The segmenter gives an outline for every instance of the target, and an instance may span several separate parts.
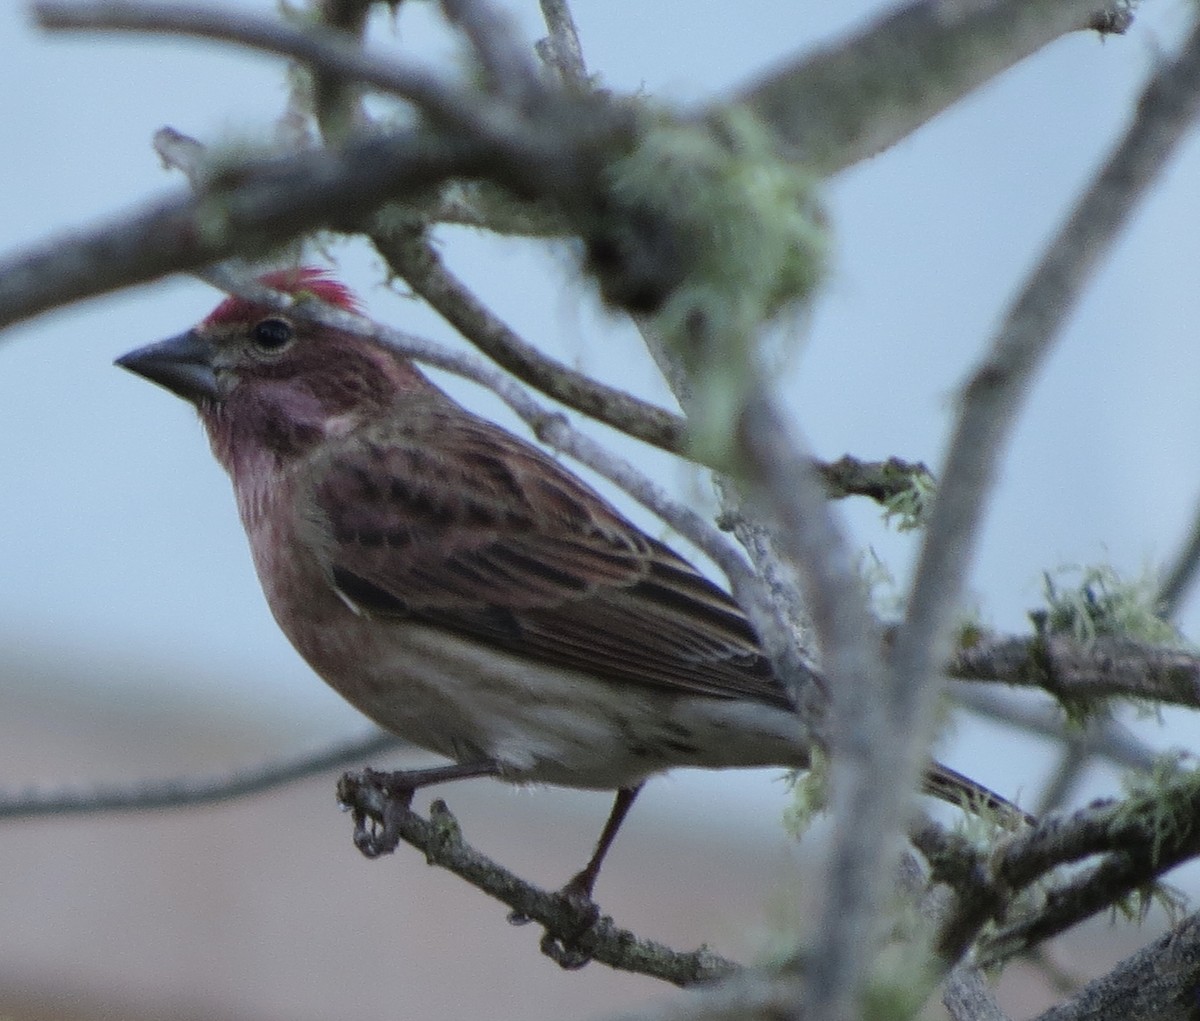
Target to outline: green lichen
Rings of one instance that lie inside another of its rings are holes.
[[[1124,897],[1114,902],[1111,909],[1111,917],[1114,922],[1119,915],[1127,921],[1139,924],[1144,922],[1152,907],[1156,905],[1164,912],[1168,925],[1173,927],[1188,913],[1189,899],[1182,889],[1167,883],[1156,881],[1139,887]]]
[[[1122,835],[1122,843],[1128,843],[1131,830],[1139,835],[1137,847],[1148,851],[1150,867],[1156,871],[1173,865],[1194,840],[1196,807],[1200,800],[1200,769],[1185,767],[1184,762],[1195,762],[1194,758],[1183,752],[1160,756],[1149,773],[1127,776],[1123,782],[1128,796],[1118,804],[1112,818],[1113,832]],[[1142,922],[1156,903],[1173,923],[1188,910],[1188,900],[1181,890],[1155,879],[1144,884],[1113,903],[1112,912],[1132,921]]]
[[[645,120],[630,149],[609,166],[606,177],[614,218],[644,225],[670,266],[663,287],[667,293],[655,296],[655,325],[689,371],[693,387],[692,432],[693,453],[706,463],[728,467],[738,413],[757,371],[757,342],[763,325],[809,297],[822,279],[826,266],[827,228],[818,203],[816,176],[778,157],[772,134],[745,108],[726,108],[698,122],[664,117]]]
[[[866,1021],[909,1021],[918,1014],[929,995],[933,982],[933,974],[924,955],[916,949],[920,944],[913,942],[901,947],[894,943],[885,949],[876,963],[876,974],[868,984],[864,992],[861,1017]]]
[[[902,619],[905,607],[904,595],[893,573],[871,545],[857,555],[855,566],[857,575],[869,599],[871,606],[879,617],[889,621]]]
[[[1184,757],[1181,752],[1158,757],[1150,773],[1126,777],[1123,782],[1128,795],[1114,815],[1114,823],[1123,829],[1132,823],[1145,831],[1150,840],[1151,865],[1157,867],[1161,862],[1164,848],[1177,847],[1194,830],[1196,805],[1200,802],[1200,769],[1185,769],[1182,765]]]
[[[965,609],[957,623],[954,639],[954,649],[960,651],[967,651],[986,639],[992,634],[992,630],[985,621],[982,609],[976,604]]]
[[[1081,644],[1090,645],[1100,636],[1123,637],[1158,645],[1179,645],[1180,636],[1176,629],[1159,615],[1155,600],[1155,582],[1148,576],[1132,581],[1123,580],[1110,566],[1075,566],[1060,569],[1057,579],[1048,572],[1044,574],[1043,591],[1047,609],[1038,618],[1045,631],[1054,634],[1068,634]],[[1072,574],[1078,575],[1078,583],[1063,585],[1063,578]]]
[[[936,491],[936,484],[931,474],[923,472],[905,474],[906,487],[888,497],[884,504],[884,521],[890,524],[894,521],[897,531],[902,532],[918,530],[926,524]]]
[[[826,808],[830,765],[828,757],[820,748],[814,746],[810,752],[810,765],[808,771],[789,774],[793,796],[792,803],[785,809],[783,821],[785,829],[797,840],[806,832],[815,817]]]

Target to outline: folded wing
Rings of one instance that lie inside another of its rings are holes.
[[[615,682],[716,697],[751,698],[784,707],[791,704],[761,651],[753,629],[732,599],[675,553],[615,513],[602,498],[536,448],[454,408],[445,414],[435,402],[424,414],[406,416],[404,425],[382,425],[325,450],[307,469],[303,509],[332,583],[362,612],[424,622],[534,660],[585,671]]]

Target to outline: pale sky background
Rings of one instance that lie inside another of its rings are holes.
[[[221,297],[201,283],[181,276],[46,316],[0,336],[0,648],[19,667],[0,679],[0,707],[23,687],[20,663],[63,658],[63,697],[87,696],[169,714],[198,703],[225,707],[231,718],[256,717],[299,747],[363,731],[363,721],[315,678],[276,629],[258,589],[229,489],[188,406],[110,365],[115,355],[186,328]],[[826,192],[834,229],[835,265],[803,345],[779,385],[819,455],[922,459],[938,470],[954,395],[1018,281],[1128,118],[1133,99],[1158,53],[1174,47],[1191,6],[1181,0],[1148,0],[1129,36],[1104,41],[1084,34],[1062,40],[888,152],[833,181]],[[972,581],[985,620],[1002,630],[1022,630],[1046,567],[1106,560],[1134,576],[1173,555],[1200,495],[1196,250],[1200,229],[1200,146],[1193,138],[1138,216],[1038,380],[1005,466]],[[0,250],[6,253],[183,187],[159,167],[149,137],[164,124],[211,142],[269,132],[286,99],[281,61],[214,45],[143,38],[45,37],[32,29],[20,3],[0,4],[0,154]],[[789,53],[834,37],[880,4],[782,1],[746,4],[580,0],[575,7],[588,65],[608,87],[688,103],[719,95]],[[526,338],[608,380],[666,400],[631,332],[602,313],[566,249],[445,231],[445,256]],[[963,723],[945,749],[947,761],[1009,794],[1032,789],[1047,764],[1038,744],[997,728]],[[386,293],[379,263],[362,247],[337,249],[342,271],[377,318],[454,343],[450,330],[417,305]],[[914,545],[882,528],[876,506],[857,500],[843,507],[858,545],[873,546],[901,578]],[[423,5],[412,4],[395,39],[411,53],[446,63],[452,59]],[[718,790],[780,802],[780,786],[759,778],[702,776],[675,783],[674,792]],[[1157,744],[1196,746],[1194,715],[1168,712],[1165,725],[1141,720],[1138,731]],[[693,483],[690,474],[627,443],[620,449],[682,488]],[[128,668],[125,679],[95,691],[98,661]],[[532,40],[539,32],[535,2],[512,5]],[[1098,770],[1084,794],[1112,792],[1115,777]],[[1200,631],[1195,599],[1182,619],[1190,636]],[[460,391],[471,406],[494,408],[469,388]]]

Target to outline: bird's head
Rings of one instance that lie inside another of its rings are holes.
[[[432,385],[407,360],[379,344],[356,335],[301,320],[247,300],[229,296],[197,325],[174,337],[133,351],[116,360],[118,365],[156,383],[195,405],[206,427],[217,458],[232,472],[241,459],[271,456],[280,462],[303,454],[328,437],[343,434],[362,423],[391,412],[406,394],[432,391]],[[358,312],[358,302],[346,287],[319,269],[301,268],[271,272],[259,278],[261,285],[294,295],[310,294],[346,311]]]

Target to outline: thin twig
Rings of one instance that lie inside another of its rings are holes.
[[[35,0],[31,8],[40,27],[50,30],[135,32],[187,36],[215,40],[296,59],[329,74],[353,80],[408,100],[446,126],[477,139],[487,138],[500,145],[510,144],[516,139],[531,141],[526,123],[506,102],[490,101],[473,88],[460,86],[434,71],[389,57],[377,57],[365,52],[359,44],[327,29],[317,32],[301,29],[279,19],[260,16],[233,8],[136,0]]]
[[[911,491],[915,485],[928,482],[933,478],[924,462],[909,462],[895,456],[883,461],[864,461],[847,454],[837,460],[824,464],[816,462],[816,467],[825,483],[830,498],[839,498],[851,495],[865,496],[885,506],[896,497]]]
[[[551,358],[527,342],[477,298],[475,294],[447,268],[422,231],[416,230],[404,233],[372,231],[372,241],[391,268],[463,336],[496,363],[551,398],[649,444],[680,455],[685,450],[686,421],[680,416],[591,378]]]
[[[441,0],[440,6],[447,20],[458,27],[470,44],[489,90],[520,106],[541,92],[537,72],[524,44],[519,40],[512,21],[500,11],[483,0]]]
[[[263,765],[216,776],[191,776],[130,784],[97,786],[72,790],[32,790],[0,794],[0,819],[10,820],[36,817],[93,814],[118,811],[171,809],[225,801],[260,793],[317,774],[345,767],[402,746],[404,742],[392,735],[376,732],[369,736],[282,761],[275,760]]]
[[[288,111],[284,118],[298,118],[307,123],[310,109],[322,126],[322,131],[328,144],[340,143],[353,131],[369,128],[369,121],[361,101],[362,88],[358,82],[314,68],[311,78],[311,98],[307,94],[303,76],[294,76],[289,90]],[[325,27],[361,47],[372,4],[369,0],[319,0],[311,5]]]
[[[1034,812],[1035,817],[1042,817],[1064,805],[1074,791],[1086,770],[1091,758],[1086,731],[1091,728],[1081,727],[1078,735],[1069,737],[1057,764],[1041,794]]]
[[[746,514],[740,491],[727,479],[718,476],[715,481],[724,506],[737,505],[736,513],[721,513],[721,527],[731,530],[747,554],[754,568],[759,584],[749,591],[735,591],[735,596],[751,616],[766,651],[782,677],[800,677],[804,674],[795,664],[795,660],[805,664],[817,659],[817,645],[812,624],[801,595],[800,583],[794,564],[779,548],[778,535],[759,518]],[[816,708],[802,691],[795,691],[798,705]]]
[[[545,41],[552,66],[557,70],[563,83],[578,88],[586,88],[590,85],[576,25],[567,0],[540,0],[541,11],[549,34]]]
[[[928,860],[937,881],[949,884],[957,894],[954,908],[941,923],[937,945],[943,963],[954,964],[989,919],[1002,917],[1005,924],[976,950],[980,965],[990,966],[1021,952],[1130,896],[1145,895],[1159,877],[1182,862],[1200,855],[1200,829],[1191,824],[1200,810],[1200,773],[1181,769],[1121,801],[1097,802],[1071,813],[1047,817],[1032,828],[1010,836],[984,856],[974,851],[958,837],[939,835],[936,827],[928,826],[914,835],[914,842]],[[1013,918],[1012,907],[1019,892],[1063,867],[1097,856],[1099,861],[1042,890],[1036,906]]]
[[[1166,571],[1155,600],[1156,608],[1164,619],[1171,620],[1177,615],[1186,594],[1193,585],[1200,570],[1200,506],[1194,513],[1192,522],[1187,536],[1172,562],[1172,566]]]
[[[976,714],[1017,727],[1022,730],[1062,741],[1068,740],[1072,733],[1072,725],[1068,724],[1061,709],[1050,704],[1032,705],[978,686],[956,684],[951,686],[950,696],[959,705]],[[1117,765],[1142,772],[1151,772],[1160,758],[1151,747],[1138,739],[1122,724],[1110,718],[1085,731],[1086,746],[1090,756],[1107,760]]]
[[[959,833],[951,833],[926,818],[910,831],[910,840],[927,860],[933,882],[951,890],[953,895],[942,903],[942,910],[934,920],[935,930],[931,941],[932,959],[930,963],[947,973],[961,963],[985,922],[1005,910],[1007,891],[1000,888],[986,869],[986,855]]]
[[[614,387],[608,386],[549,357],[523,338],[488,307],[445,264],[425,234],[416,228],[406,231],[372,229],[370,239],[391,268],[468,341],[504,369],[551,398],[594,419],[667,452],[687,456],[685,418]],[[926,466],[893,458],[881,462],[863,461],[846,454],[836,462],[811,461],[833,498],[862,495],[883,503],[912,487],[913,479],[929,475]]]
[[[1191,844],[1160,860],[1152,861],[1148,851],[1131,856],[1124,854],[1108,854],[1096,865],[1086,869],[1069,881],[1054,887],[1047,893],[1046,906],[1034,914],[1002,927],[979,944],[978,954],[981,965],[991,967],[1057,935],[1131,897],[1141,898],[1141,910],[1146,910],[1153,883],[1172,868],[1200,854],[1200,843],[1194,840]],[[1152,840],[1152,834],[1145,832],[1140,836],[1145,848]]]

